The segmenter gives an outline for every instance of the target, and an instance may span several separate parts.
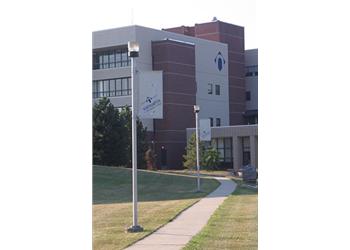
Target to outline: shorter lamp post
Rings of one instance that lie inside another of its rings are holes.
[[[138,200],[137,177],[137,139],[136,116],[136,99],[134,74],[135,68],[135,60],[139,55],[139,44],[136,42],[128,42],[128,53],[131,60],[131,88],[132,94],[131,92],[132,106],[132,180],[133,202],[133,225],[128,228],[126,232],[140,232],[144,230],[138,223],[138,217],[137,204]]]
[[[200,172],[199,157],[200,154],[199,149],[199,123],[198,114],[200,110],[200,109],[199,105],[194,105],[194,109],[196,124],[196,155],[197,179],[197,192],[200,192],[200,175],[199,170]]]

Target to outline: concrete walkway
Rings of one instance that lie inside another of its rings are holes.
[[[211,216],[218,207],[227,197],[230,194],[236,189],[236,183],[229,179],[222,177],[215,177],[221,184],[217,189],[183,212],[174,220],[165,225],[150,235],[131,246],[125,249],[132,250],[136,250],[140,249],[145,250],[174,250],[183,248],[191,239],[195,235],[206,225]]]

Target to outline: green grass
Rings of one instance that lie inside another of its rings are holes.
[[[204,176],[211,176],[228,177],[232,177],[231,173],[229,171],[225,170],[202,170],[204,169],[200,170],[200,174]],[[196,170],[188,169],[183,169],[181,170],[159,170],[162,172],[179,174],[192,175],[198,174]]]
[[[125,229],[132,224],[132,207],[131,170],[123,168],[94,166],[93,171],[93,249],[122,249],[149,234],[172,219],[183,210],[191,205],[217,188],[219,184],[216,180],[210,179],[202,179],[202,188],[203,192],[196,193],[196,179],[192,177],[168,174],[146,171],[138,171],[139,209],[139,224],[144,228],[144,232],[138,233],[125,233]]]
[[[242,178],[241,177],[233,176],[231,172],[226,170],[200,170],[200,175],[203,177],[224,177],[232,179],[233,181],[237,183],[241,183],[242,182]],[[197,171],[195,170],[188,169],[185,169],[181,170],[160,170],[160,172],[167,173],[171,173],[181,175],[188,175],[192,176],[197,174]]]
[[[240,187],[238,186],[235,192],[227,198],[224,202],[214,213],[211,217],[208,223],[186,246],[183,250],[206,249],[258,249],[258,195],[256,190]]]

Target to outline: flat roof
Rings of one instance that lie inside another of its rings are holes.
[[[139,25],[130,25],[126,26],[123,26],[115,28],[105,29],[101,30],[93,31],[93,35],[97,33],[104,32],[118,31],[120,29],[135,28],[135,30],[138,28],[155,31],[169,34],[169,36],[175,36],[174,35],[182,37],[186,40],[196,40],[204,42],[218,44],[222,45],[227,46],[227,44],[222,42],[215,41],[201,38],[193,36],[186,35],[174,32],[164,30],[160,29],[151,28]],[[169,37],[169,40],[172,39],[175,41],[177,40],[182,42],[186,42],[191,44],[191,42],[183,41],[176,39],[171,38]]]

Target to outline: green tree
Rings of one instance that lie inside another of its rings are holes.
[[[197,134],[193,133],[190,138],[188,144],[188,145],[186,148],[186,153],[187,154],[183,155],[184,161],[184,167],[190,169],[195,169],[196,167],[196,135]],[[200,165],[202,164],[202,160],[204,155],[204,149],[205,151],[204,143],[200,141],[199,144],[199,150],[200,152],[199,157],[200,161]]]
[[[132,164],[132,123],[131,125],[132,117],[132,112],[130,108],[131,107],[126,106],[121,109],[120,115],[122,122],[125,126],[126,130],[125,136],[127,141],[125,154],[127,161],[123,164],[131,168]],[[148,149],[148,145],[146,139],[147,134],[147,130],[143,125],[139,118],[137,118],[137,157],[138,167],[141,168],[145,168],[146,164],[144,157],[145,153]]]
[[[209,147],[209,148],[205,150],[203,158],[203,168],[205,169],[212,170],[217,169],[217,168],[219,164],[219,153],[216,149]]]
[[[123,123],[121,122],[119,112],[110,102],[110,100],[106,98],[103,98],[99,100],[99,102],[94,104],[93,111],[93,163],[103,165],[122,165],[125,154],[125,146],[127,142],[125,137],[126,129]]]
[[[111,104],[110,100],[106,98],[102,98],[93,106],[93,163],[101,165],[112,165],[117,166],[121,165],[130,167],[132,164],[131,160],[132,156],[131,152],[132,148],[131,135],[131,109],[126,106],[122,108],[120,112]],[[146,140],[147,130],[143,126],[142,122],[137,118],[137,129],[138,167],[143,168],[145,167],[144,155],[148,147]]]

